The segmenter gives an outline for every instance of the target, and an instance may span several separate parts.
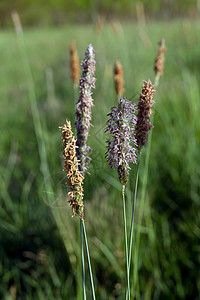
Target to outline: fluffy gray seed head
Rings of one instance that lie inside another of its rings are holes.
[[[92,91],[95,87],[95,82],[96,80],[94,76],[95,72],[95,52],[92,45],[89,45],[85,53],[85,58],[81,64],[83,69],[82,76],[80,80],[80,94],[79,99],[77,103],[76,110],[76,121],[75,125],[77,132],[77,155],[80,162],[80,169],[84,174],[87,170],[88,163],[92,159],[88,156],[93,150],[87,145],[87,141],[91,124],[90,122],[92,117],[92,107],[94,106],[93,101],[92,95]]]
[[[109,118],[105,132],[109,132],[111,136],[111,139],[107,139],[107,148],[106,157],[111,168],[118,168],[118,173],[120,182],[124,185],[127,183],[130,168],[129,163],[136,163],[137,160],[136,151],[137,144],[134,132],[137,120],[135,103],[131,102],[124,98],[119,100],[118,107],[111,108],[111,112],[112,113],[108,114]]]

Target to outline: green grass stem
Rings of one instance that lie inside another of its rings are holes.
[[[93,300],[96,300],[95,292],[94,283],[92,270],[90,258],[88,243],[87,238],[86,230],[84,220],[82,220],[83,230],[85,243],[87,256],[88,262],[89,272],[91,284],[91,287]]]
[[[83,224],[81,219],[80,221],[80,228],[81,244],[81,257],[82,273],[82,281],[83,295],[83,299],[86,300],[86,291],[85,274],[85,264],[84,253],[83,236]],[[76,104],[78,100],[78,94],[79,96],[77,85],[73,84],[73,92],[74,106],[75,110],[76,108]],[[76,117],[75,115],[74,124],[76,121]]]
[[[135,209],[137,196],[138,182],[140,166],[140,162],[139,160],[138,164],[136,176],[135,187],[134,196],[132,212],[131,225],[130,235],[129,248],[129,257],[128,261],[129,273],[129,283],[130,281],[130,269],[131,265],[132,251],[133,241],[134,225]],[[126,293],[126,300],[128,299],[128,293]]]
[[[83,295],[83,299],[86,300],[86,291],[85,276],[85,268],[84,253],[83,238],[83,226],[81,218],[80,220],[80,226],[81,242],[81,255],[82,271],[82,279]]]
[[[40,159],[42,173],[44,178],[44,182],[46,191],[50,194],[54,194],[52,193],[52,187],[50,181],[50,175],[47,157],[47,154],[44,139],[45,141],[45,136],[42,127],[36,96],[36,92],[33,77],[31,68],[28,56],[24,39],[23,31],[22,27],[19,33],[16,29],[16,35],[19,49],[20,53],[25,76],[27,80],[29,101],[31,109],[34,127],[37,140],[38,148]]]
[[[125,198],[124,191],[125,187],[123,185],[122,189],[122,193],[123,207],[123,211],[124,227],[124,231],[125,247],[126,263],[127,282],[127,287],[126,294],[128,295],[128,299],[130,300],[130,282],[129,278],[130,280],[129,269],[129,260],[128,249],[127,232],[126,215],[126,213]]]

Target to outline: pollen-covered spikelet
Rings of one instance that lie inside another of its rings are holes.
[[[67,179],[66,184],[70,187],[70,191],[68,195],[70,199],[68,201],[72,207],[73,215],[78,215],[82,220],[83,218],[83,181],[84,177],[83,176],[79,170],[79,162],[76,156],[76,141],[71,130],[71,123],[67,120],[64,126],[59,127],[62,131],[63,153],[65,163],[64,164],[64,172],[66,173]]]
[[[140,152],[142,146],[145,146],[149,131],[150,131],[153,126],[152,126],[150,122],[150,118],[152,111],[152,107],[154,103],[153,99],[153,95],[155,91],[152,84],[150,80],[146,81],[144,81],[142,89],[142,94],[141,92],[140,97],[138,105],[138,111],[136,129],[136,136],[137,144],[139,152]]]
[[[158,44],[159,47],[158,48],[157,56],[156,57],[154,67],[156,78],[155,83],[156,81],[156,85],[158,84],[159,80],[163,75],[164,65],[165,58],[164,53],[167,51],[165,45],[165,41],[163,38]]]
[[[118,97],[121,97],[124,92],[124,78],[123,73],[124,75],[122,65],[119,59],[116,59],[114,70],[114,76],[115,90]]]
[[[74,84],[74,85],[78,86],[80,76],[80,72],[79,59],[77,51],[75,42],[72,42],[71,46],[70,47],[70,59],[71,59],[70,63],[71,71],[70,75],[71,79]]]

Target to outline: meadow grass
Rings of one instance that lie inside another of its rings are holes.
[[[117,174],[109,169],[104,158],[105,148],[104,129],[110,107],[117,105],[113,80],[113,69],[116,58],[120,58],[124,69],[125,85],[125,95],[129,100],[138,101],[143,80],[154,79],[153,66],[159,40],[165,37],[167,49],[164,76],[161,80],[155,97],[156,105],[146,194],[145,201],[141,206],[140,199],[145,160],[141,161],[138,194],[135,211],[135,229],[140,235],[140,243],[136,249],[137,269],[131,270],[131,278],[135,283],[135,299],[198,299],[200,288],[198,278],[199,251],[198,240],[200,238],[199,191],[200,168],[198,163],[200,155],[199,86],[200,61],[199,56],[199,21],[179,20],[167,22],[151,22],[144,28],[150,43],[144,44],[140,29],[136,23],[123,24],[119,32],[115,33],[108,24],[97,34],[91,26],[69,26],[58,28],[25,30],[24,37],[28,60],[31,68],[31,79],[24,73],[23,61],[14,31],[2,31],[0,50],[1,67],[0,74],[1,119],[0,154],[1,163],[0,188],[1,193],[0,224],[0,264],[1,282],[0,293],[2,299],[12,299],[11,294],[17,292],[17,299],[81,299],[80,282],[80,243],[77,230],[79,223],[78,219],[71,219],[71,210],[66,203],[66,194],[62,169],[62,148],[58,128],[67,118],[74,122],[74,103],[73,88],[70,80],[69,57],[69,47],[72,40],[76,40],[77,48],[81,59],[88,44],[92,43],[96,51],[96,89],[94,93],[95,104],[92,122],[94,126],[90,133],[90,145],[93,149],[90,171],[91,175],[85,177],[85,217],[98,299],[124,299],[125,271],[121,193],[121,185],[118,181]],[[28,100],[31,80],[34,91],[42,129],[44,146],[46,150],[49,170],[49,174],[46,179],[41,167],[43,162],[39,154],[33,120],[33,111]],[[137,167],[132,168],[126,190],[127,196],[127,206],[131,209]],[[46,73],[50,69],[53,75],[51,83],[53,93],[48,94]],[[49,197],[45,182],[51,182],[52,190]],[[131,219],[131,210],[127,209],[127,219]],[[141,211],[142,221],[137,223]],[[86,283],[89,288],[89,278],[87,274]],[[141,154],[145,157],[145,148]]]

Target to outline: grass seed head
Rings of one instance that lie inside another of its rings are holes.
[[[129,164],[132,162],[136,164],[136,140],[134,132],[137,120],[136,115],[136,110],[135,103],[131,102],[124,98],[121,98],[118,103],[118,107],[112,107],[110,115],[108,113],[109,119],[107,122],[105,132],[109,132],[111,136],[111,139],[107,139],[107,148],[106,157],[108,161],[111,168],[117,168],[118,170],[119,179],[123,186],[125,186],[127,182],[130,168]]]
[[[80,162],[79,168],[84,174],[87,170],[88,163],[92,159],[88,156],[93,150],[87,145],[87,141],[91,124],[90,122],[92,118],[92,107],[94,106],[93,101],[92,95],[92,91],[95,87],[95,82],[96,80],[94,76],[95,72],[95,52],[93,46],[89,45],[85,53],[85,58],[81,64],[83,68],[82,76],[80,79],[80,94],[79,99],[76,106],[76,121],[75,125],[77,133],[77,155]]]
[[[124,74],[123,70],[122,65],[119,59],[116,59],[116,61],[114,69],[114,76],[115,90],[118,97],[121,97],[123,95],[124,91],[124,77],[123,73]]]
[[[79,170],[79,162],[76,156],[76,141],[71,130],[71,123],[68,121],[66,121],[66,124],[60,127],[59,127],[62,131],[63,154],[65,163],[64,164],[64,172],[66,173],[67,179],[66,184],[70,187],[70,191],[68,195],[70,199],[68,201],[72,207],[73,215],[78,215],[82,220],[83,218],[83,181],[84,177],[83,176]]]
[[[157,77],[161,78],[163,76],[164,64],[165,58],[164,53],[167,51],[165,45],[165,40],[163,39],[159,41],[158,46],[159,46],[158,49],[157,55],[155,61],[154,68],[156,76]]]
[[[139,153],[140,151],[142,146],[145,146],[149,131],[151,130],[152,126],[150,122],[150,118],[152,111],[152,107],[154,103],[153,99],[153,95],[155,91],[152,84],[150,80],[146,81],[144,81],[142,89],[142,93],[140,95],[138,106],[138,111],[136,129],[136,137]]]
[[[78,84],[80,76],[80,71],[79,60],[78,53],[77,51],[75,42],[72,42],[71,46],[70,47],[70,63],[71,71],[70,76],[72,81],[75,86],[78,86]]]

